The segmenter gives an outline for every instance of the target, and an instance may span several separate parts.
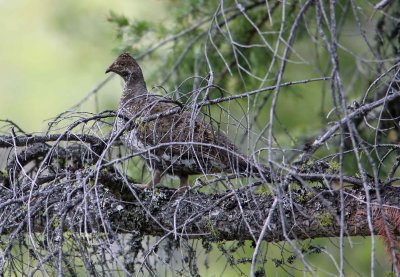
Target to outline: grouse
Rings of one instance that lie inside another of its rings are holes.
[[[218,131],[213,125],[208,123],[193,111],[183,108],[171,99],[149,93],[140,67],[135,59],[129,53],[122,53],[109,67],[106,72],[113,72],[122,77],[125,83],[118,110],[117,130],[122,130],[121,140],[128,148],[140,154],[152,172],[152,179],[145,187],[158,185],[164,173],[180,177],[180,187],[185,189],[188,185],[188,176],[195,174],[206,174],[223,172],[242,173],[253,171],[260,168],[249,164],[249,158],[242,154],[236,146],[223,134]]]

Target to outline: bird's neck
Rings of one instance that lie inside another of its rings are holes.
[[[125,85],[123,91],[122,100],[128,101],[132,101],[132,98],[140,98],[140,96],[148,94],[147,87],[146,89],[146,84],[143,78],[135,78],[131,77],[127,78],[125,82]]]

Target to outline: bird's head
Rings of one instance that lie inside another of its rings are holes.
[[[143,79],[143,75],[140,67],[136,61],[131,55],[127,53],[123,53],[109,66],[105,73],[113,72],[121,76],[126,82],[130,80],[130,81],[134,81],[135,78],[137,81],[141,81]]]

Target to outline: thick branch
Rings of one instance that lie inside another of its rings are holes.
[[[79,134],[65,133],[63,134],[52,134],[40,136],[29,136],[25,135],[12,137],[13,136],[0,136],[0,148],[5,148],[17,146],[24,146],[39,143],[59,141],[71,141],[84,142],[89,143],[93,145],[100,145],[102,146],[106,143],[97,137],[89,135]]]
[[[110,205],[106,212],[110,216],[113,230],[138,231],[147,235],[159,236],[176,233],[191,238],[213,237],[219,240],[245,240],[252,239],[252,234],[258,237],[265,221],[269,214],[271,206],[274,201],[274,196],[263,196],[255,194],[249,196],[249,192],[232,191],[217,195],[207,195],[195,193],[188,193],[177,200],[171,200],[175,191],[162,189],[155,194],[151,192],[142,192],[136,195],[137,199],[128,204],[121,203],[118,211],[113,211]],[[319,190],[312,197],[310,193],[291,195],[295,198],[290,199],[286,197],[279,201],[282,209],[276,209],[273,213],[273,219],[264,239],[268,241],[284,241],[282,219],[278,214],[279,210],[283,211],[285,220],[285,228],[290,239],[303,239],[321,237],[332,237],[339,236],[341,227],[339,218],[340,212],[340,191]],[[346,234],[350,236],[371,236],[366,215],[363,190],[345,191],[344,205],[345,209]],[[399,206],[400,188],[388,187],[381,192],[381,196],[385,205]],[[246,226],[245,221],[249,223],[251,230]],[[378,209],[377,203],[374,208]]]
[[[60,214],[59,208],[69,203],[66,212],[74,215],[62,229],[82,230],[81,222],[93,222],[88,230],[103,231],[110,228],[118,233],[139,232],[144,235],[158,236],[175,235],[190,238],[205,238],[213,240],[249,240],[259,236],[266,219],[270,216],[271,207],[276,197],[272,195],[258,194],[249,187],[217,194],[208,195],[195,192],[177,193],[174,189],[160,188],[143,191],[121,184],[121,179],[105,173],[98,173],[97,178],[97,192],[77,187],[74,180],[82,177],[70,175],[71,181],[62,181],[65,176],[53,181],[61,184],[36,188],[31,196],[27,195],[15,198],[12,191],[0,189],[1,199],[9,199],[0,205],[0,209],[8,210],[7,215],[12,218],[10,226],[3,225],[1,229],[7,233],[12,233],[16,225],[26,224],[28,217],[33,224],[31,231],[40,232],[49,228],[47,218],[42,218],[44,209],[48,216]],[[321,237],[334,237],[340,235],[340,229],[344,227],[347,236],[366,236],[371,235],[368,224],[364,193],[362,189],[344,191],[344,213],[346,226],[340,226],[340,191],[316,189],[307,192],[291,191],[279,199],[277,208],[272,212],[272,218],[264,239],[268,241],[284,241],[283,225],[290,239],[303,239]],[[386,186],[380,193],[383,206],[399,207],[400,188],[390,186]],[[84,213],[79,216],[83,203],[91,203]],[[374,214],[380,216],[378,204],[373,204]],[[33,208],[27,212],[24,208],[28,204]],[[66,203],[65,195],[72,195]],[[374,190],[369,193],[374,197]],[[103,220],[99,222],[100,213]],[[86,218],[82,221],[82,216]]]

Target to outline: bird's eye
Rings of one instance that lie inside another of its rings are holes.
[[[121,72],[121,75],[124,76],[128,76],[130,73],[127,71],[125,70]]]

